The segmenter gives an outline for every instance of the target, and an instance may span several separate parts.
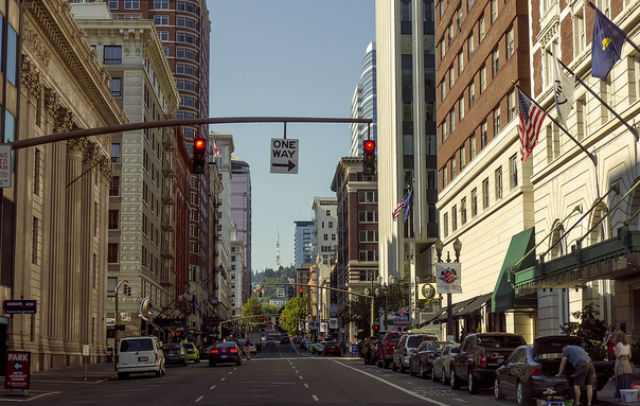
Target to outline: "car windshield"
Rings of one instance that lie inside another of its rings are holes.
[[[128,352],[149,351],[153,351],[154,349],[152,340],[147,338],[148,339],[127,339],[122,341],[120,347],[120,352]]]
[[[427,350],[430,351],[441,351],[445,348],[446,344],[445,342],[429,341],[428,340],[427,346]]]
[[[236,347],[236,343],[234,342],[223,342],[216,344],[216,348],[223,348],[225,347],[230,348],[234,348]]]
[[[183,343],[183,345],[185,348],[186,349],[194,349],[195,347],[196,346],[192,343]]]
[[[410,348],[415,348],[419,346],[422,342],[423,341],[423,337],[419,336],[412,336],[408,338],[406,346]]]
[[[489,335],[485,336],[481,335],[477,337],[477,344],[482,347],[487,348],[495,349],[506,348],[515,348],[521,345],[526,344],[522,338],[518,336],[504,335],[495,335],[497,336]]]

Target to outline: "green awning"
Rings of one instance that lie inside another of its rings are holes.
[[[515,272],[535,265],[535,253],[531,254],[525,259],[515,268],[512,267],[521,260],[525,254],[531,250],[535,245],[534,228],[523,231],[513,236],[505,256],[501,269],[492,297],[492,312],[502,312],[523,309],[534,309],[536,306],[536,299],[535,295],[516,298],[514,287]]]

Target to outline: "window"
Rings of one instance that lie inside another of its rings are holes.
[[[468,56],[468,57],[470,60],[473,55],[475,50],[474,43],[474,38],[472,33],[468,38],[467,40]]]
[[[467,0],[467,10],[470,10],[472,8],[473,4],[473,0]]]
[[[484,149],[488,142],[488,138],[487,123],[485,122],[483,122],[480,127],[480,132],[481,132],[480,136],[481,138],[481,149]]]
[[[478,21],[479,39],[479,43],[480,41],[481,43],[485,36],[485,29],[484,18],[485,17],[481,16]]]
[[[447,137],[447,124],[446,119],[443,123],[443,124],[441,127],[441,137],[442,143],[444,143]]]
[[[461,226],[462,225],[466,224],[467,220],[466,201],[466,197],[463,197],[460,204]]]
[[[454,37],[453,32],[453,25],[450,21],[447,32],[448,32],[448,44],[451,45],[451,41],[452,43]]]
[[[18,38],[17,34],[13,27],[9,23],[7,30],[6,69],[6,77],[12,84],[16,85],[17,72],[18,50],[17,46]]]
[[[474,217],[477,215],[477,208],[478,210],[477,203],[477,188],[473,188],[471,192],[471,216]]]
[[[448,177],[447,175],[448,171],[448,167],[444,166],[446,167],[443,170],[443,187],[446,187],[448,183]]]
[[[491,22],[494,23],[497,17],[498,13],[498,7],[497,0],[491,0],[490,6],[491,8]]]
[[[499,56],[499,48],[497,47],[493,50],[492,55],[492,56],[493,77],[497,76],[500,67]]]
[[[448,72],[449,76],[449,89],[452,89],[455,83],[455,76],[453,67],[450,67]]]
[[[480,92],[482,93],[485,91],[486,87],[486,72],[485,65],[482,65],[479,71],[480,79]]]
[[[475,85],[474,81],[471,81],[468,87],[469,107],[470,110],[473,106],[475,102]]]
[[[482,183],[483,203],[483,209],[484,209],[488,208],[489,204],[489,179],[485,178]]]
[[[360,230],[359,233],[359,242],[366,243],[377,243],[378,241],[378,231],[376,230]]]
[[[328,228],[333,228],[333,223],[334,222],[330,221],[328,223]]]
[[[466,165],[465,147],[463,143],[459,151],[460,157],[460,170],[462,171]]]
[[[583,97],[577,100],[576,105],[577,132],[578,140],[582,140],[587,134],[587,127],[585,119],[586,105],[586,99],[583,95]]]
[[[40,174],[41,158],[41,154],[40,150],[36,148],[35,150],[34,165],[34,173],[33,192],[36,196],[40,194]]]
[[[455,157],[451,159],[451,170],[452,174],[451,179],[453,180],[457,174],[456,161]]]
[[[109,210],[108,224],[108,228],[111,229],[118,229],[119,227],[119,210]]]
[[[167,31],[158,31],[159,39],[162,41],[169,41],[169,32]]]
[[[439,4],[440,14],[440,18],[442,18],[444,14],[445,8],[445,1],[443,0],[441,0]]]
[[[507,59],[513,54],[515,50],[514,35],[514,30],[513,25],[508,31],[506,37],[506,57]]]
[[[34,216],[33,218],[32,241],[32,264],[37,265],[38,263],[38,246],[39,242],[38,238],[39,234],[39,222],[38,218]]]
[[[502,192],[502,168],[500,165],[495,171],[495,196],[496,200],[501,199],[503,195]]]
[[[443,40],[440,44],[440,50],[441,62],[444,58],[446,53],[446,46],[444,41]]]
[[[509,93],[507,98],[508,116],[508,122],[509,122],[516,118],[516,95],[515,90],[514,90]]]
[[[469,139],[470,151],[470,160],[472,160],[475,158],[476,154],[476,139],[475,135],[471,135]]]
[[[377,191],[359,191],[358,194],[358,202],[361,203],[377,203]],[[329,210],[327,210],[327,216],[331,215]]]
[[[113,77],[110,82],[109,87],[113,96],[116,97],[120,97],[122,96],[121,91],[121,83],[122,79],[121,78]]]
[[[108,243],[108,263],[117,263],[119,262],[118,253],[118,244],[116,243]]]
[[[111,180],[109,194],[109,196],[119,196],[119,176],[113,176]]]
[[[456,17],[457,24],[457,28],[458,32],[461,32],[462,22],[463,24],[463,18],[462,9],[460,8],[458,8],[456,12],[457,18]]]
[[[331,240],[334,241],[336,240],[336,234],[332,234],[331,236]]]
[[[136,10],[140,9],[140,0],[124,0],[124,9],[127,10]]]
[[[168,9],[169,7],[169,0],[154,0],[154,9],[158,10],[159,9]]]
[[[456,231],[457,229],[457,209],[456,205],[453,205],[451,212],[452,231]]]
[[[445,101],[444,100],[446,96],[446,87],[444,79],[440,84],[441,94],[441,101]]]
[[[497,137],[499,133],[501,128],[500,115],[500,108],[499,106],[494,110],[493,115],[493,120],[494,132],[493,137],[495,138]]]
[[[197,242],[191,241],[190,244],[190,253],[197,254],[199,253],[199,247]]]
[[[112,143],[111,146],[111,162],[120,162],[120,144],[118,143]]]
[[[323,240],[326,241],[328,241],[328,234],[324,234],[323,236]]]
[[[105,65],[114,64],[122,64],[122,46],[104,46],[103,62]]]
[[[127,20],[139,20],[141,19],[141,15],[139,14],[126,14],[125,16],[124,14],[124,19]]]
[[[458,61],[458,71],[459,75],[462,74],[464,67],[463,56],[462,52],[460,52],[457,57]]]
[[[117,285],[117,278],[113,277],[108,277],[107,280],[107,297],[115,297],[115,289]]]
[[[461,97],[458,101],[459,120],[461,122],[464,117],[464,97]]]
[[[517,154],[514,154],[510,159],[510,187],[513,188],[517,186],[518,184],[518,175],[517,158]]]
[[[169,25],[169,16],[167,15],[155,15],[153,18],[155,26],[156,25]]]
[[[584,15],[584,9],[581,7],[576,13],[572,15],[573,26],[574,56],[575,57],[581,53],[585,46],[585,38]]]
[[[444,213],[443,218],[443,231],[444,237],[447,237],[448,235],[448,213]]]
[[[109,0],[108,3],[109,9],[114,10],[118,9],[119,7],[119,0]]]
[[[455,109],[451,109],[449,115],[450,127],[450,131],[452,134],[455,130]]]

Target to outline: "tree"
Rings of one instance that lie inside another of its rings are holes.
[[[251,297],[243,306],[242,317],[257,316],[263,313],[263,305],[259,302],[257,298]],[[242,323],[246,330],[251,331],[255,330],[258,321],[257,318],[253,318],[249,319],[245,319]]]
[[[598,318],[599,313],[593,304],[589,304],[585,306],[583,311],[572,312],[572,316],[580,321],[565,323],[561,328],[563,334],[569,335],[573,335],[583,338],[585,350],[594,361],[604,360],[607,354],[607,350],[601,347],[602,342],[607,331],[607,327],[604,321]]]
[[[280,327],[289,333],[296,334],[299,330],[299,321],[305,321],[307,316],[307,306],[308,298],[305,296],[301,297],[296,297],[289,300],[286,304],[281,314]]]
[[[263,303],[262,305],[262,309],[264,314],[278,314],[281,312],[282,308],[279,306],[274,304],[268,303]]]

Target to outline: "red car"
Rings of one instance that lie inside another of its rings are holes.
[[[377,361],[377,365],[384,368],[388,368],[392,361],[393,357],[393,353],[396,346],[402,335],[407,334],[404,332],[399,332],[396,331],[392,332],[387,332],[384,337],[378,348]]]
[[[326,356],[332,354],[332,355],[341,356],[341,345],[334,341],[327,341],[325,345],[323,352],[323,355]]]

